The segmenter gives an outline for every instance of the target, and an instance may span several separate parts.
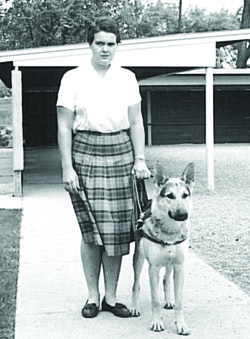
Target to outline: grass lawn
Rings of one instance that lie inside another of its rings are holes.
[[[0,209],[0,338],[7,339],[14,339],[15,327],[16,297],[16,290],[18,274],[19,260],[19,252],[20,230],[22,211],[20,210],[10,210]]]

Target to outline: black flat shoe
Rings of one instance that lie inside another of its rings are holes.
[[[85,305],[82,310],[82,316],[86,318],[93,318],[97,316],[99,312],[99,308],[95,303],[91,303],[89,304],[87,299],[87,301]]]
[[[113,313],[115,316],[125,318],[130,317],[131,315],[130,311],[128,310],[126,306],[120,303],[116,303],[115,306],[112,306],[107,303],[105,297],[104,298],[102,302],[102,311],[107,311]]]

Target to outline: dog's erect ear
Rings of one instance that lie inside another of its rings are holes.
[[[194,184],[195,171],[195,167],[194,163],[189,163],[183,172],[181,180],[182,179],[186,184],[191,185],[193,182]]]
[[[169,177],[164,167],[158,162],[155,164],[154,171],[154,176],[156,184],[159,186],[163,185],[169,178]]]

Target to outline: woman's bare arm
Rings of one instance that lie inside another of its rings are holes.
[[[58,142],[59,148],[61,155],[61,160],[63,175],[63,182],[65,190],[73,194],[78,192],[79,186],[78,178],[72,164],[72,132],[74,113],[70,110],[64,107],[60,106],[57,109],[58,133]]]

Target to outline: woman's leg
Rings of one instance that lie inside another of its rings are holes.
[[[117,288],[120,271],[122,259],[122,256],[108,256],[105,251],[104,253],[103,251],[102,259],[105,287],[105,297],[106,301],[109,305],[113,306],[117,303],[116,296]]]
[[[88,290],[88,303],[95,303],[98,307],[100,304],[99,281],[101,265],[102,257],[102,252],[101,247],[94,244],[85,244],[82,239],[81,248],[81,255],[84,273],[87,284]]]

